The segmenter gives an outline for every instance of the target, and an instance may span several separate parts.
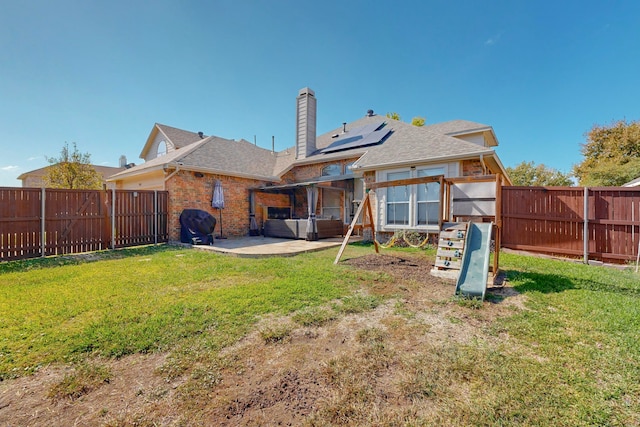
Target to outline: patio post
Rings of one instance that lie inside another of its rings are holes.
[[[318,191],[316,185],[311,185],[307,187],[308,222],[307,220],[306,235],[306,240],[310,241],[314,241],[318,240],[317,224],[316,219],[316,211],[318,196]]]

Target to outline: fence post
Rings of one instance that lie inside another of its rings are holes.
[[[588,215],[589,211],[588,198],[589,192],[588,187],[584,187],[584,204],[583,202],[584,207],[583,216],[584,216],[583,221],[583,251],[584,263],[588,265],[589,259],[589,226]]]
[[[111,226],[111,242],[112,250],[115,249],[115,243],[116,235],[115,226],[116,228],[115,219],[115,215],[116,211],[115,207],[116,199],[116,189],[112,187],[112,205]]]
[[[46,257],[46,245],[45,214],[45,210],[46,190],[43,186],[41,189],[41,257]]]
[[[154,189],[154,244],[158,245],[158,191]]]

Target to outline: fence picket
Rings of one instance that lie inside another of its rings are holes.
[[[23,259],[41,256],[67,254],[100,250],[115,247],[121,247],[155,243],[168,241],[167,219],[168,215],[168,193],[164,191],[141,191],[115,190],[115,219],[111,209],[112,202],[111,194],[98,190],[76,190],[2,187],[0,191],[0,261]],[[157,213],[153,202],[155,193],[158,199]],[[112,224],[116,225],[115,229],[116,233],[112,240]],[[157,222],[157,239],[154,226],[154,217]],[[44,199],[44,213],[41,205]]]
[[[585,247],[589,258],[608,261],[624,261],[636,259],[640,236],[640,217],[637,213],[640,208],[640,190],[631,188],[611,187],[585,189],[576,187],[503,187],[502,208],[503,227],[502,234],[502,247],[563,255],[576,256],[584,255]],[[585,211],[584,202],[585,192],[587,195],[587,244],[583,241]]]

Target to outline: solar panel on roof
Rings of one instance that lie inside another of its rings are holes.
[[[362,126],[351,130],[340,136],[340,138],[324,149],[320,150],[321,153],[327,153],[350,149],[356,148],[368,145],[373,145],[381,142],[390,132],[390,130],[381,127],[386,123],[382,122],[377,122],[371,124]]]

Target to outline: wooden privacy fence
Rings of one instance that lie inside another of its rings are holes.
[[[586,188],[581,187],[502,187],[502,246],[508,248],[580,257],[587,263],[589,259],[618,262],[636,260],[640,238],[640,190],[631,188],[611,187]]]
[[[96,190],[80,190],[21,188],[0,188],[0,261],[22,259],[44,256],[76,253],[163,242],[168,240],[167,216],[168,212],[168,193],[164,191]]]

